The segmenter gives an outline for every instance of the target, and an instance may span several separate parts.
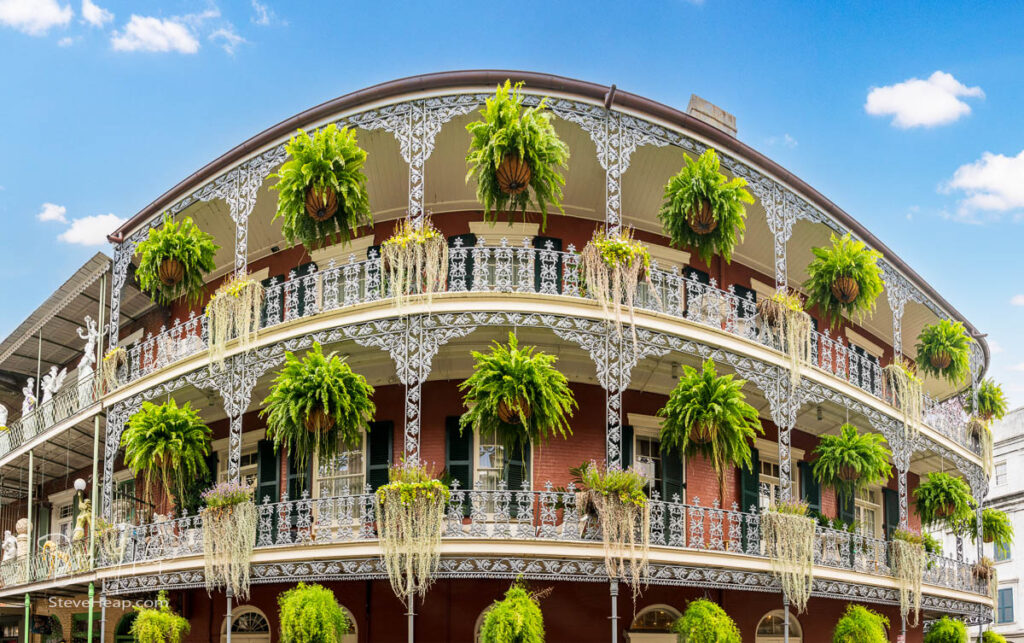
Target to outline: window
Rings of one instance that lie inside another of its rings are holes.
[[[881,519],[882,515],[880,498],[881,494],[879,487],[859,491],[855,500],[855,521],[857,533],[866,537],[879,538],[881,531]]]
[[[242,483],[255,487],[258,480],[258,454],[256,445],[244,447],[240,457],[239,468]],[[224,452],[223,457],[218,458],[218,482],[226,482],[228,479],[228,454]]]
[[[850,362],[850,381],[861,388],[877,395],[880,391],[878,376],[880,372],[880,365],[879,358],[861,347],[851,343]]]
[[[758,624],[755,636],[756,643],[780,643],[784,640],[785,626],[785,614],[783,610],[775,610],[763,616]],[[788,617],[790,643],[802,643],[802,626],[791,612]]]
[[[115,630],[115,634],[114,643],[134,643],[135,639],[131,634],[131,628],[137,615],[137,612],[128,612],[119,621]]]
[[[680,613],[672,607],[665,605],[655,605],[644,608],[633,620],[629,628],[629,635],[628,640],[632,642],[653,643],[675,643],[677,639],[671,628],[674,621],[680,617]]]
[[[477,433],[476,452],[477,456],[476,479],[482,483],[483,489],[488,490],[496,490],[500,481],[505,478],[505,448],[497,437],[495,430]]]
[[[658,438],[649,436],[637,435],[635,441],[636,464],[644,466],[644,463],[650,462],[653,469],[653,484],[650,488],[660,490],[663,488],[664,476],[661,457],[660,442]],[[664,498],[664,500],[671,501],[671,498]]]
[[[54,527],[54,532],[59,534],[67,538],[69,542],[72,535],[74,512],[73,503],[66,503],[58,506],[55,510],[54,514],[55,518]]]
[[[1007,463],[1003,462],[995,464],[994,472],[995,482],[997,486],[1005,485],[1007,481]]]
[[[365,465],[364,440],[361,435],[354,445],[345,445],[344,450],[329,460],[316,459],[316,482],[319,498],[335,497],[345,495],[357,495],[362,493],[365,482]]]
[[[88,632],[88,613],[81,613],[72,615],[72,621],[70,643],[89,643]],[[98,643],[100,639],[100,630],[99,626],[101,614],[98,610],[93,613],[93,622],[92,643]]]
[[[759,500],[759,508],[766,508],[771,505],[773,498],[780,498],[780,466],[778,462],[774,460],[764,456],[762,451],[762,458],[759,462],[759,481],[760,485]],[[793,476],[792,489],[796,490],[799,489],[797,476],[796,478],[797,467],[792,467],[791,476]]]
[[[254,607],[246,606],[237,608],[232,613],[231,631],[233,643],[269,643],[271,639],[269,623],[264,614]],[[226,634],[227,618],[222,621],[220,640],[223,642],[227,640]]]
[[[1013,591],[1011,587],[998,589],[997,620],[998,623],[1011,623],[1014,621],[1013,606]]]
[[[994,546],[994,558],[995,562],[1002,562],[1007,561],[1011,559],[1011,547],[1008,543],[1004,546]]]

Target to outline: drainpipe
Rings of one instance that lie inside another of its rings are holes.
[[[105,593],[102,593],[100,598],[101,606],[100,631],[100,641],[104,643],[105,639],[106,611],[107,605],[107,598]]]
[[[612,643],[617,643],[618,627],[618,622],[619,618],[617,610],[617,601],[619,590],[617,580],[612,580],[610,584],[611,610],[611,618],[612,634],[611,639]]]
[[[414,615],[415,617],[414,606],[415,598],[413,594],[409,594],[409,599],[407,617],[407,643],[414,643]]]

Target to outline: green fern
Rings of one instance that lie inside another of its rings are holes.
[[[964,381],[970,374],[969,357],[972,340],[961,322],[944,319],[937,323],[926,326],[919,335],[916,347],[917,355],[916,359],[919,369],[927,374],[937,377],[942,377],[954,384]],[[932,364],[932,359],[948,354],[950,361],[949,365],[944,368],[939,368]]]
[[[272,177],[279,178],[278,182],[270,188],[279,192],[277,210],[274,219],[283,218],[282,233],[293,247],[297,241],[308,248],[315,248],[326,243],[347,242],[354,237],[361,226],[371,226],[373,222],[366,185],[364,170],[367,154],[358,144],[355,131],[332,124],[315,132],[312,137],[302,130],[289,140],[286,148],[289,158]],[[338,205],[337,213],[325,221],[316,221],[306,213],[305,201],[309,188],[323,191],[329,188],[336,192]]]
[[[200,230],[190,217],[186,217],[179,223],[175,223],[169,214],[165,214],[161,226],[150,229],[147,238],[138,244],[135,254],[140,259],[136,273],[140,288],[151,296],[156,303],[165,306],[184,296],[189,304],[200,303],[203,297],[205,284],[204,276],[216,267],[214,257],[220,246],[214,243],[212,236]],[[168,286],[161,281],[159,273],[162,262],[169,259],[176,260],[184,267],[183,277],[176,285]]]
[[[856,492],[874,485],[885,484],[890,477],[892,468],[890,461],[892,454],[883,435],[874,433],[860,433],[856,427],[848,423],[842,425],[839,435],[823,435],[814,451],[817,457],[813,464],[813,475],[820,483],[835,489],[841,498],[852,498]],[[846,468],[852,469],[856,475],[853,480],[844,480],[839,473]]]
[[[968,413],[976,414],[986,422],[994,419],[998,420],[1004,417],[1008,409],[1008,403],[1001,386],[997,384],[990,378],[986,378],[979,385],[976,392],[977,398],[977,409],[975,410],[974,396],[968,391],[964,406]]]
[[[815,257],[807,268],[809,277],[803,284],[808,293],[807,309],[816,304],[834,328],[838,326],[844,314],[860,319],[874,311],[877,300],[884,288],[878,261],[882,256],[880,252],[868,249],[862,241],[852,239],[849,233],[841,238],[831,235],[831,247],[821,247],[811,248]],[[832,293],[833,283],[840,277],[851,277],[860,288],[856,298],[849,304],[841,303]]]
[[[914,492],[915,509],[923,525],[941,524],[958,533],[962,533],[969,525],[974,512],[974,502],[969,487],[963,479],[941,472],[928,473],[926,481],[920,484]]]
[[[343,609],[338,603],[332,591],[318,584],[308,585],[301,583],[279,595],[280,643],[342,643],[343,639],[351,630],[351,625]]]
[[[720,171],[720,162],[714,149],[709,148],[695,161],[685,154],[685,166],[669,180],[664,189],[664,202],[658,216],[673,245],[678,247],[693,246],[699,255],[708,265],[716,251],[728,264],[736,245],[744,239],[746,211],[744,204],[752,204],[755,200],[744,187],[747,181],[738,177],[729,180]],[[705,202],[709,203],[717,224],[714,230],[706,234],[699,234],[692,229],[690,222],[693,214]]]
[[[481,627],[480,636],[481,643],[543,643],[545,639],[543,615],[536,597],[530,594],[527,588],[518,581],[507,590],[503,599],[494,603],[487,612]]]
[[[174,399],[170,399],[166,403],[159,405],[144,401],[141,409],[130,418],[121,438],[125,464],[135,475],[143,474],[147,495],[152,495],[152,482],[159,482],[165,490],[177,499],[181,496],[191,480],[202,478],[209,472],[205,460],[211,451],[211,430],[204,424],[196,411],[187,402],[179,408]]]
[[[992,542],[997,550],[1008,551],[1014,540],[1014,528],[1006,513],[992,508],[983,508],[982,513],[982,537],[985,542]],[[970,532],[972,539],[976,539],[977,529],[977,517],[975,513],[971,522]]]
[[[968,643],[968,635],[965,623],[962,620],[952,619],[947,616],[943,616],[940,620],[934,621],[924,635],[923,639],[923,643]]]
[[[733,620],[718,604],[706,599],[698,599],[690,601],[684,613],[672,625],[672,631],[676,633],[679,643],[741,643],[742,639],[738,628]]]
[[[130,629],[131,639],[137,643],[181,643],[190,631],[190,624],[187,619],[177,614],[170,609],[167,592],[162,590],[158,595],[156,608],[136,608],[137,612]]]
[[[507,211],[510,223],[516,210],[525,216],[532,198],[542,219],[541,230],[545,230],[548,203],[564,213],[560,202],[565,181],[558,168],[567,168],[569,153],[568,147],[558,136],[551,122],[552,114],[546,110],[545,99],[536,107],[522,108],[521,82],[513,87],[507,79],[504,86],[498,86],[495,96],[486,100],[485,106],[481,111],[482,120],[466,125],[471,138],[466,160],[469,168],[466,181],[475,178],[477,185],[477,197],[484,208],[484,220],[494,223],[502,211]],[[505,156],[514,154],[526,162],[532,172],[528,189],[511,196],[500,190],[496,173]]]
[[[856,604],[849,604],[833,631],[832,643],[887,643],[889,639],[887,633],[890,623],[887,617],[871,609]]]
[[[465,393],[464,402],[468,409],[459,422],[462,430],[469,428],[484,432],[494,430],[499,441],[511,450],[524,451],[532,443],[542,444],[555,435],[565,438],[572,433],[568,420],[577,406],[566,377],[554,367],[557,357],[536,349],[532,346],[518,347],[516,334],[510,333],[507,346],[495,341],[489,353],[471,352],[475,362],[473,374],[458,386]],[[511,424],[502,421],[498,409],[502,403],[518,412],[519,423]]]
[[[709,459],[721,482],[727,467],[736,466],[751,469],[751,443],[763,430],[757,410],[747,402],[742,391],[745,381],[736,379],[731,374],[718,376],[713,360],[706,360],[700,372],[691,366],[683,366],[682,374],[666,405],[657,412],[663,419],[660,438],[663,449],[677,452],[686,457],[701,455]],[[706,444],[694,440],[695,430],[711,430],[711,438]]]
[[[276,451],[285,447],[300,469],[305,469],[312,455],[317,452],[322,461],[328,461],[340,452],[344,446],[358,444],[364,430],[369,431],[369,424],[376,410],[371,398],[375,391],[363,376],[354,373],[345,360],[333,352],[325,356],[319,343],[314,342],[312,348],[300,359],[290,352],[286,352],[284,365],[275,378],[260,415],[267,418],[267,438],[273,440]],[[324,410],[334,423],[333,428],[325,432],[307,430],[305,422],[308,415],[319,410]]]

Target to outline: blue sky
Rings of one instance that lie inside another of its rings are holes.
[[[88,244],[197,168],[258,131],[309,106],[374,83],[418,73],[463,68],[529,69],[607,83],[683,109],[694,92],[736,114],[740,138],[789,168],[868,226],[988,335],[995,351],[992,373],[1005,384],[1014,404],[1024,404],[1024,347],[1016,341],[1024,312],[1023,260],[1019,251],[1024,210],[1024,129],[1021,125],[1024,11],[1016,4],[986,3],[984,12],[969,3],[848,3],[686,1],[640,2],[314,2],[310,0],[174,0],[0,0],[0,124],[0,220],[6,233],[0,269],[11,278],[0,284],[0,336],[5,335],[95,251],[109,246]]]

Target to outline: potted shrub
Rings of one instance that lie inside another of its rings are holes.
[[[520,82],[514,86],[507,80],[503,86],[498,86],[494,97],[488,98],[481,112],[482,120],[466,125],[471,138],[466,158],[469,169],[466,179],[475,178],[477,185],[477,198],[484,208],[484,220],[494,223],[502,211],[508,211],[510,222],[514,212],[519,211],[524,217],[532,199],[541,217],[541,230],[545,229],[548,204],[562,211],[560,202],[564,180],[559,168],[566,169],[569,156],[568,147],[558,136],[551,122],[551,113],[546,110],[546,98],[535,107],[523,108]]]
[[[919,335],[916,347],[917,354],[916,359],[919,369],[926,374],[944,378],[954,385],[970,377],[969,361],[971,346],[974,340],[969,337],[965,328],[961,322],[944,319],[937,323],[925,326]]]
[[[480,643],[543,643],[545,639],[543,617],[536,594],[531,594],[526,586],[521,581],[517,581],[506,592],[503,599],[495,602],[485,615],[480,634]]]
[[[339,241],[346,243],[355,236],[360,227],[373,225],[364,169],[367,154],[358,144],[355,131],[332,124],[316,131],[312,136],[301,130],[289,140],[286,148],[289,158],[273,176],[280,180],[270,188],[279,191],[277,209],[274,219],[283,218],[282,231],[287,241],[294,246],[298,241],[308,248]]]
[[[965,521],[969,523],[973,511],[974,503],[969,487],[961,478],[940,472],[927,474],[926,480],[918,486],[914,493],[915,508],[923,525],[942,524],[946,526],[952,531],[961,532]]]
[[[922,419],[923,395],[922,389],[923,385],[922,381],[907,361],[898,357],[883,369],[884,380],[893,404],[902,412],[905,435],[909,437],[916,435],[918,425]]]
[[[599,228],[581,253],[581,280],[601,305],[604,313],[608,314],[610,305],[615,317],[616,328],[621,332],[622,307],[627,307],[635,341],[634,302],[641,276],[650,284],[650,257],[646,245],[633,238],[632,230],[627,229],[621,230],[618,235],[609,235],[604,228]]]
[[[732,374],[718,376],[713,360],[704,361],[701,371],[689,366],[683,366],[682,373],[665,406],[657,412],[663,418],[660,439],[663,450],[676,452],[685,457],[700,455],[708,459],[718,475],[721,498],[724,506],[724,473],[732,466],[751,469],[751,443],[763,430],[757,410],[747,402],[743,392],[744,380],[735,379]]]
[[[975,395],[967,394],[965,405],[965,409],[968,413],[972,413],[986,423],[1003,418],[1007,412],[1008,404],[1004,393],[1000,385],[996,384],[991,378],[986,378],[978,385]]]
[[[685,611],[672,625],[672,631],[677,635],[678,643],[742,643],[742,638],[738,628],[733,620],[718,604],[706,599],[698,599],[689,602]]]
[[[968,636],[966,626],[963,621],[951,618],[947,616],[942,616],[942,618],[933,622],[929,628],[925,633],[923,639],[923,643],[968,643]]]
[[[165,306],[184,296],[189,303],[199,303],[203,296],[205,275],[215,269],[215,253],[220,247],[213,242],[213,237],[199,229],[190,217],[185,217],[180,223],[176,223],[165,213],[162,226],[149,229],[147,238],[138,244],[135,255],[140,258],[136,273],[140,288],[151,296],[156,303]]]
[[[235,274],[219,286],[207,304],[206,311],[208,326],[208,340],[211,363],[222,364],[228,341],[237,338],[241,349],[246,351],[255,340],[260,327],[261,311],[264,292],[261,283],[243,274]]]
[[[807,503],[794,501],[779,501],[773,503],[769,509],[761,513],[760,526],[766,553],[770,560],[772,572],[779,580],[785,595],[799,614],[805,611],[813,583],[814,540],[816,521],[807,515]]]
[[[300,582],[297,586],[282,593],[278,599],[281,643],[340,643],[343,637],[350,633],[352,628],[343,609],[338,603],[332,591],[318,584],[308,585]]]
[[[983,542],[987,544],[993,543],[996,550],[1004,550],[1008,551],[1014,540],[1014,528],[1008,517],[1004,512],[991,508],[983,508],[982,513],[982,534]],[[971,526],[972,539],[976,539],[977,529],[977,518],[975,513]]]
[[[726,263],[730,262],[732,253],[738,242],[742,242],[745,230],[745,204],[754,204],[754,199],[745,188],[746,181],[739,177],[729,180],[720,171],[720,162],[714,149],[708,148],[696,161],[684,154],[685,164],[678,174],[669,179],[664,191],[664,202],[658,214],[659,219],[673,246],[681,247],[688,246],[694,247],[701,258],[709,265],[716,251]]]
[[[181,643],[190,631],[190,625],[187,619],[175,613],[170,607],[166,591],[160,591],[157,600],[158,607],[154,608],[142,607],[136,607],[137,614],[130,628],[131,639],[139,643]]]
[[[305,469],[313,453],[319,453],[322,462],[329,461],[347,445],[361,444],[362,432],[370,430],[370,423],[376,411],[372,398],[374,390],[362,375],[354,373],[346,361],[335,352],[325,355],[320,344],[316,342],[300,359],[293,352],[286,352],[284,365],[274,379],[260,415],[267,419],[267,440],[273,440],[276,452],[284,447],[300,469]]]
[[[393,592],[409,608],[416,596],[423,597],[433,581],[439,562],[439,551],[447,501],[450,496],[449,489],[422,464],[404,463],[389,470],[389,482],[376,490],[376,500],[381,553]]]
[[[384,280],[397,306],[402,307],[405,297],[411,294],[425,294],[429,303],[433,292],[442,292],[446,287],[449,261],[447,241],[427,217],[423,217],[418,226],[409,219],[404,219],[396,224],[393,234],[381,244],[381,260],[384,273]]]
[[[804,286],[808,293],[808,307],[816,305],[833,327],[837,327],[844,315],[860,319],[874,311],[876,299],[883,291],[884,287],[878,262],[882,255],[877,251],[868,249],[863,242],[852,239],[849,233],[841,238],[831,235],[831,247],[817,247],[812,249],[815,257],[806,269],[809,276]]]
[[[860,605],[850,603],[847,607],[843,615],[838,622],[833,632],[832,643],[888,643],[889,640],[887,630],[889,626],[889,619],[880,613]]]
[[[650,509],[646,492],[648,481],[644,475],[633,469],[603,469],[592,462],[582,472],[582,479],[587,495],[587,502],[593,506],[598,516],[603,541],[606,571],[610,579],[621,580],[631,588],[635,600],[647,578],[650,535]]]
[[[786,352],[790,360],[791,383],[794,388],[800,383],[800,364],[810,364],[812,360],[812,322],[810,316],[804,311],[802,299],[795,293],[777,291],[767,298],[760,299],[757,303],[757,311],[768,330],[772,332],[780,349]]]
[[[822,435],[814,452],[817,456],[812,469],[814,476],[820,483],[835,489],[839,497],[852,499],[857,492],[874,485],[884,485],[891,476],[892,468],[890,462],[892,454],[883,435],[875,433],[860,433],[856,427],[848,423],[842,425],[839,435]]]
[[[255,543],[259,517],[259,512],[253,501],[253,488],[243,482],[220,482],[201,494],[206,506],[201,510],[206,587],[208,591],[222,587],[231,589],[240,600],[248,599],[250,583],[250,560]]]
[[[890,546],[890,567],[899,584],[901,616],[906,619],[910,627],[916,627],[920,613],[922,580],[928,556],[925,544],[925,538],[912,532],[898,529],[893,531]],[[928,537],[934,544],[934,539]]]
[[[157,405],[150,402],[143,402],[141,408],[129,419],[122,435],[120,445],[124,450],[124,462],[134,475],[144,475],[145,497],[152,498],[154,481],[159,483],[165,493],[177,498],[187,485],[188,480],[205,475],[208,470],[205,460],[211,450],[211,431],[188,402],[179,407],[173,398],[163,404]]]
[[[565,438],[572,433],[568,420],[577,406],[567,380],[554,366],[558,358],[530,346],[519,347],[515,333],[509,333],[508,345],[494,343],[489,353],[471,352],[475,362],[473,374],[458,387],[465,392],[464,403],[468,409],[461,418],[460,425],[462,430],[469,428],[481,431],[494,430],[499,440],[510,450],[525,451],[531,443],[543,443],[555,435]]]

